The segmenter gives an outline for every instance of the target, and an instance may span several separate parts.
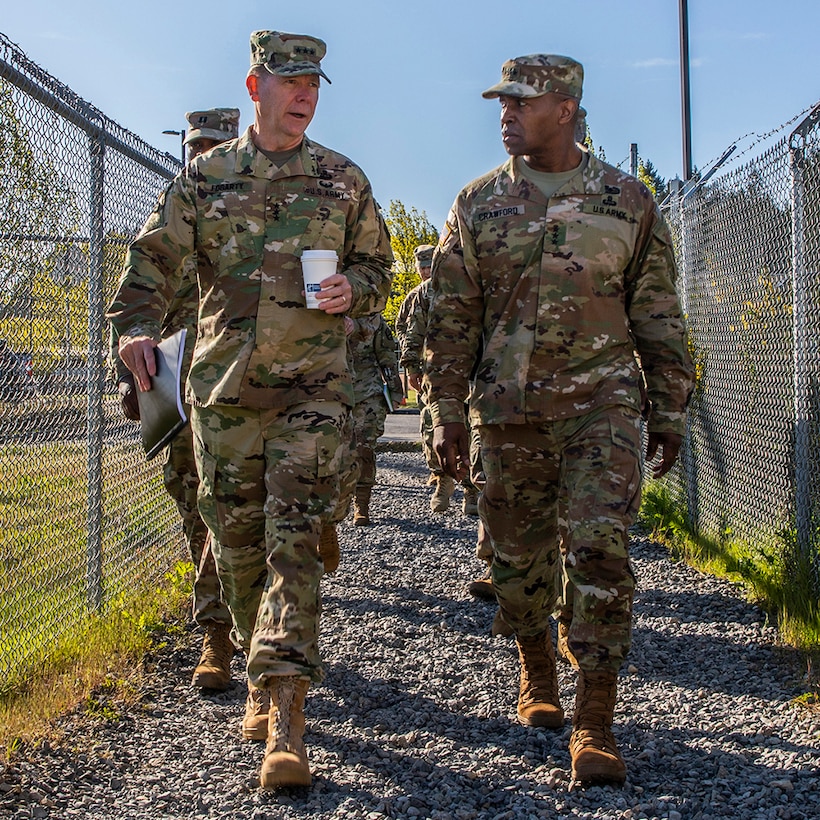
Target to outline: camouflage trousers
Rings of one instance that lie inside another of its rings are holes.
[[[546,629],[557,599],[563,533],[564,569],[573,589],[572,617],[568,644],[582,668],[592,671],[602,666],[617,669],[628,653],[631,642],[632,603],[635,583],[628,555],[628,530],[637,515],[641,487],[639,414],[626,407],[609,407],[586,416],[537,425],[487,425],[480,428],[486,484],[479,500],[479,513],[493,545],[492,579],[503,616],[518,635],[533,636]],[[558,516],[563,510],[567,514],[564,532]]]
[[[212,551],[208,528],[200,516],[197,505],[197,498],[199,483],[193,448],[193,437],[190,427],[185,427],[174,439],[166,450],[166,460],[164,466],[164,484],[167,491],[176,504],[183,523],[183,535],[195,572],[193,591],[193,618],[200,625],[215,622],[230,624],[231,618],[228,608],[222,598],[221,588]]]
[[[247,654],[249,679],[255,686],[266,687],[269,677],[285,675],[307,676],[318,682],[323,674],[317,643],[321,605],[319,585],[324,569],[317,550],[321,527],[340,518],[340,484],[345,483],[351,493],[356,481],[342,478],[343,470],[355,476],[355,462],[352,458],[352,426],[349,410],[337,402],[307,402],[284,409],[257,410],[231,406],[193,407],[192,418],[196,457],[200,476],[199,509],[213,536],[213,549],[225,596],[233,618],[235,638]]]
[[[376,484],[376,463],[375,446],[378,439],[384,432],[387,408],[382,392],[365,398],[361,401],[356,403],[353,409],[353,424],[357,455],[360,468],[360,473],[357,483],[359,487],[372,486]]]

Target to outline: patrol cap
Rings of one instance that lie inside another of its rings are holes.
[[[429,244],[424,244],[416,247],[414,253],[416,264],[420,267],[430,267],[432,264],[434,250],[434,246]]]
[[[482,96],[487,99],[495,98],[502,95],[514,97],[538,97],[551,92],[558,93],[580,100],[582,96],[583,74],[583,66],[571,58],[559,55],[536,54],[513,58],[502,65],[500,82],[483,92]]]
[[[330,83],[329,79],[319,65],[326,52],[326,43],[320,39],[307,35],[292,34],[265,30],[259,30],[252,33],[250,39],[250,67],[262,65],[272,74],[282,76],[295,76],[313,74],[318,74]]]
[[[220,142],[239,137],[239,124],[240,110],[236,108],[216,108],[207,110],[188,112],[186,118],[189,124],[189,128],[183,144],[187,144],[199,139],[206,139],[215,140]]]

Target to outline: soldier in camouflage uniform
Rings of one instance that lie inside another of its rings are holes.
[[[201,656],[193,674],[192,683],[196,687],[223,691],[230,684],[230,661],[235,649],[230,637],[231,617],[222,595],[207,528],[198,511],[197,498],[199,483],[193,452],[193,435],[187,425],[167,447],[164,469],[164,485],[176,504],[183,521],[183,534],[195,571],[193,594],[193,618],[205,631]],[[195,253],[184,259],[180,288],[173,298],[162,321],[161,334],[164,339],[182,328],[187,328],[183,365],[183,373],[190,367],[196,335],[198,300]],[[235,108],[218,108],[186,113],[189,128],[184,141],[188,149],[189,161],[218,144],[238,137],[240,110]],[[120,360],[116,350],[117,336],[112,327],[112,360],[117,367],[118,387],[124,416],[133,420],[140,420],[134,376]],[[190,417],[190,407],[185,412]]]
[[[568,644],[580,668],[570,747],[574,781],[622,783],[627,772],[611,731],[618,670],[629,650],[634,578],[628,558],[628,529],[637,514],[641,487],[639,358],[646,377],[652,409],[648,421],[648,458],[661,453],[655,477],[671,469],[680,448],[693,376],[675,285],[676,271],[669,232],[649,191],[637,180],[581,150],[573,140],[584,72],[580,64],[564,56],[530,55],[505,62],[501,82],[484,92],[486,98],[500,97],[502,139],[511,159],[460,191],[442,232],[433,263],[434,298],[428,331],[425,381],[434,421],[436,451],[449,474],[459,478],[469,465],[468,438],[461,416],[469,390],[471,419],[479,428],[486,481],[478,506],[493,545],[492,579],[503,615],[515,634],[522,666],[517,717],[525,725],[560,728],[563,723],[549,620],[556,598],[556,572],[559,566],[559,500],[566,505],[566,568],[575,592]],[[482,338],[483,353],[470,386],[474,352]]]
[[[422,390],[423,353],[431,296],[429,281],[434,247],[430,245],[419,245],[414,252],[416,267],[422,282],[408,293],[401,306],[395,323],[400,342],[400,363],[405,368],[410,386],[416,390],[420,413],[420,434],[424,456],[430,472],[428,484],[435,487],[430,502],[431,510],[436,513],[446,512],[455,489],[455,481],[443,471],[433,450],[433,425],[428,406]],[[477,514],[477,490],[468,477],[464,482],[465,492],[463,510],[465,514]]]
[[[197,338],[186,385],[200,486],[198,507],[213,536],[213,550],[238,642],[248,655],[249,692],[242,727],[243,737],[267,740],[260,778],[262,788],[310,784],[311,776],[304,744],[304,702],[310,681],[323,678],[317,640],[323,567],[318,550],[322,539],[336,539],[335,522],[346,510],[340,491],[345,454],[352,430],[353,389],[347,367],[343,314],[366,315],[383,310],[390,291],[392,255],[388,233],[367,177],[351,160],[304,137],[317,105],[325,42],[309,36],[257,30],[251,36],[251,66],[245,83],[256,112],[253,125],[237,140],[218,147],[192,161],[175,180],[129,250],[119,288],[108,314],[120,335],[120,356],[135,376],[140,390],[149,390],[163,315],[180,282],[178,268],[185,256],[196,251],[200,299]],[[340,271],[322,280],[318,310],[306,307],[299,256],[306,249],[336,250]]]
[[[372,489],[376,482],[376,461],[375,446],[378,438],[384,433],[385,421],[388,410],[385,387],[390,397],[390,409],[397,409],[404,391],[399,376],[395,341],[389,327],[380,313],[351,320],[354,324],[348,336],[348,359],[354,383],[354,394],[353,423],[356,452],[360,470],[355,489],[353,523],[357,526],[366,526],[371,523],[369,507]]]

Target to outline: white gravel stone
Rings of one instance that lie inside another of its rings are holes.
[[[631,552],[637,579],[633,650],[620,678],[615,733],[629,770],[624,788],[570,788],[568,747],[576,675],[569,665],[559,664],[560,691],[568,719],[562,731],[525,728],[515,721],[518,667],[514,641],[489,635],[495,607],[470,598],[465,585],[485,569],[474,557],[476,519],[462,516],[460,489],[446,514],[430,514],[427,474],[418,451],[378,453],[379,483],[372,496],[372,527],[340,526],[342,561],[337,573],[322,580],[324,599],[321,642],[327,677],[308,694],[306,742],[315,780],[312,788],[269,793],[258,790],[258,772],[264,744],[241,740],[239,730],[246,690],[241,657],[233,658],[234,683],[225,694],[201,694],[187,685],[202,641],[197,629],[163,637],[168,645],[152,653],[139,704],[119,705],[117,722],[72,713],[62,721],[62,740],[25,750],[0,775],[0,818],[94,818],[98,820],[304,820],[328,818],[572,818],[702,820],[816,820],[820,815],[820,716],[791,702],[802,691],[799,658],[779,645],[775,629],[733,586],[670,560],[665,550],[635,532]]]

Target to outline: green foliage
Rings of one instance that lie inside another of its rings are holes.
[[[794,530],[784,530],[773,543],[749,543],[736,539],[730,527],[726,526],[716,533],[696,532],[687,519],[684,506],[674,498],[664,482],[650,481],[644,487],[639,521],[675,553],[700,570],[741,584],[752,599],[777,621],[781,638],[787,643],[809,653],[816,653],[820,648],[820,607],[815,588],[816,573],[809,557],[795,548]],[[820,531],[816,541],[820,545]]]
[[[415,207],[408,209],[400,200],[391,200],[389,207],[384,216],[390,234],[392,250],[395,258],[392,288],[384,314],[386,321],[393,327],[401,303],[409,291],[421,281],[416,271],[414,251],[417,246],[423,244],[436,244],[438,240],[438,232],[429,220],[425,211],[419,212]]]
[[[662,202],[666,196],[668,191],[666,180],[660,175],[653,164],[650,160],[639,159],[638,168],[638,179],[645,184],[650,191],[657,202]]]

